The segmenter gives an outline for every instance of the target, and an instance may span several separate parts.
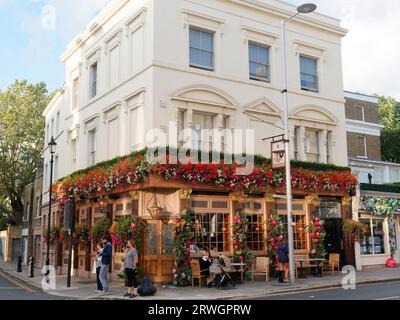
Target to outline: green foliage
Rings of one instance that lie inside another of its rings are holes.
[[[381,131],[381,148],[382,160],[391,162],[400,163],[400,128],[386,128]]]
[[[49,238],[49,234],[50,236],[50,243],[54,243],[59,240],[60,240],[61,233],[61,229],[60,227],[56,225],[52,225],[51,227],[50,225],[50,233],[48,227],[44,227],[42,232],[44,240],[47,242],[47,239]]]
[[[76,225],[74,235],[75,239],[80,242],[85,242],[89,241],[90,236],[89,227],[85,224],[78,224],[80,225]]]
[[[268,222],[267,231],[267,236],[266,240],[267,252],[271,262],[275,261],[276,263],[276,252],[278,248],[278,245],[282,243],[284,232],[284,225],[282,216],[281,216],[277,214],[273,214],[269,220]]]
[[[324,230],[324,220],[320,220],[317,216],[312,216],[310,222],[310,224],[306,226],[311,243],[311,255],[315,256],[315,258],[325,258],[326,254],[327,254],[325,250],[324,244],[324,240],[326,235],[326,233]]]
[[[393,162],[400,163],[400,139],[397,138],[400,136],[400,103],[395,101],[395,99],[391,97],[387,97],[375,95],[379,97],[378,109],[379,121],[385,128],[381,132],[381,140],[382,160],[387,161]]]
[[[131,154],[126,156],[119,157],[106,161],[99,163],[92,167],[77,171],[69,175],[58,180],[60,182],[78,175],[87,173],[94,168],[98,168],[107,169],[113,167],[119,163],[122,159],[127,157],[134,158],[138,154],[144,158],[149,149],[146,148],[140,151]],[[298,168],[314,170],[321,171],[350,171],[350,167],[345,167],[337,166],[330,164],[316,163],[297,161],[291,161],[291,163],[294,168]],[[271,160],[260,155],[254,155],[254,164],[257,166],[271,166]],[[176,152],[176,148],[168,147],[166,149],[168,154]],[[195,150],[191,153],[198,153],[199,162],[201,158],[200,151]],[[224,154],[220,152],[220,159],[223,160],[224,158]],[[209,160],[212,161],[212,151],[209,154]],[[156,157],[158,154],[155,150],[154,153]],[[145,173],[145,170],[142,170],[142,173]]]
[[[363,240],[368,232],[369,232],[369,228],[368,225],[361,223],[361,222],[350,219],[345,219],[343,223],[342,228],[344,239],[352,244],[355,242],[359,242]]]
[[[111,227],[110,230],[111,235],[122,241],[134,240],[136,248],[138,252],[142,252],[142,245],[145,229],[145,222],[140,218],[134,217],[130,215],[119,218],[114,222]]]
[[[246,235],[249,223],[249,219],[240,216],[240,211],[236,213],[233,219],[232,234],[233,258],[235,262],[243,262],[247,265],[244,268],[245,272],[244,273],[244,280],[252,280],[252,272],[250,268],[250,260],[253,255],[252,251],[249,250],[246,241]]]
[[[174,227],[173,236],[173,252],[175,256],[175,267],[172,271],[174,278],[175,285],[181,287],[189,285],[191,282],[192,277],[190,250],[190,245],[194,237],[194,220],[192,215],[188,212],[185,209],[181,214],[180,218],[176,220]]]
[[[96,222],[92,228],[92,237],[95,242],[99,242],[103,236],[109,236],[109,230],[111,226],[111,223],[109,219],[107,218],[101,218]]]
[[[366,191],[377,191],[395,193],[400,193],[400,185],[396,184],[384,184],[380,185],[376,184],[371,184],[361,183],[360,185],[360,189]]]
[[[44,120],[42,114],[52,96],[48,92],[45,83],[31,84],[24,80],[20,81],[17,80],[4,91],[0,91],[0,193],[4,198],[8,198],[12,209],[12,219],[18,223],[22,221],[22,194],[25,186],[35,179],[35,170],[42,162],[42,155],[45,143],[44,140]]]

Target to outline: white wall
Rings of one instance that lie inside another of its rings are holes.
[[[44,113],[47,125],[59,110],[61,114],[61,126],[57,141],[58,145],[57,152],[59,158],[58,179],[73,172],[70,139],[77,139],[77,170],[88,166],[88,130],[96,126],[96,161],[103,161],[145,146],[143,138],[148,129],[156,128],[168,131],[169,121],[176,121],[178,109],[206,111],[216,115],[230,116],[229,128],[252,128],[256,130],[255,152],[269,157],[269,144],[262,142],[262,138],[281,133],[280,129],[245,116],[242,111],[247,111],[278,126],[282,126],[280,118],[282,111],[282,84],[280,52],[280,20],[296,11],[294,6],[273,0],[265,0],[256,5],[249,5],[247,1],[233,1],[195,0],[191,1],[171,0],[165,1],[151,0],[131,1],[115,1],[90,23],[88,28],[71,43],[62,57],[66,67],[66,82],[64,90],[48,107]],[[288,26],[287,38],[291,126],[303,126],[332,131],[333,164],[347,165],[347,154],[341,60],[341,38],[345,33],[338,20],[317,14],[311,14],[292,21]],[[188,29],[189,25],[215,30],[215,50],[216,68],[214,72],[190,68],[188,62]],[[248,41],[255,41],[270,46],[271,83],[248,80]],[[315,93],[300,90],[299,54],[311,55],[318,59],[320,93]],[[90,63],[98,62],[98,82],[97,97],[89,99]],[[80,80],[79,107],[72,112],[72,82],[78,76]],[[131,119],[132,111],[139,116],[138,127],[132,128]],[[107,140],[110,127],[114,134],[115,144]],[[109,73],[110,61],[118,67],[118,72]],[[45,151],[45,163],[49,163],[49,152]],[[117,46],[119,50],[117,56],[110,52]],[[132,140],[133,130],[140,136]],[[131,43],[131,35],[136,42]]]

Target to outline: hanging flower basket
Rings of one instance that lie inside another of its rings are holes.
[[[92,229],[92,238],[95,243],[99,242],[103,236],[109,236],[109,231],[111,224],[109,219],[107,218],[102,218],[98,220],[97,221],[93,226]]]
[[[368,225],[361,223],[361,222],[350,219],[345,219],[343,223],[342,229],[344,238],[347,241],[352,244],[355,242],[361,242],[369,232],[369,228]]]
[[[145,228],[145,222],[140,218],[135,217],[128,215],[130,216],[125,216],[118,219],[114,221],[110,228],[110,233],[113,244],[117,245],[121,245],[129,240],[135,241],[136,248],[139,253],[142,249],[142,245]]]
[[[54,225],[50,227],[50,235],[47,227],[44,227],[43,230],[43,239],[46,243],[48,240],[50,236],[50,243],[53,244],[60,240],[60,232],[61,230],[59,226]]]
[[[90,235],[88,226],[84,224],[80,224],[75,227],[75,229],[74,236],[77,242],[85,243],[89,241],[89,239]]]

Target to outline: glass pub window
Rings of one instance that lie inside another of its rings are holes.
[[[369,231],[365,238],[362,241],[360,245],[361,254],[364,255],[381,254],[385,254],[384,235],[384,231],[383,224],[384,220],[378,219],[374,219],[360,219],[361,222],[369,226]]]
[[[319,91],[318,82],[317,64],[317,60],[315,59],[303,56],[300,56],[300,61],[301,83],[301,89],[303,90],[317,92]]]
[[[195,212],[195,244],[199,249],[203,249],[207,248],[210,250],[214,250],[220,252],[226,252],[230,251],[229,219],[229,213],[199,213]]]
[[[192,28],[190,28],[189,33],[190,50],[189,54],[190,66],[193,67],[210,70],[214,70],[214,35],[212,32],[208,32]]]
[[[249,44],[249,73],[250,79],[262,81],[270,82],[270,71],[269,52],[269,48],[264,46],[253,44]]]

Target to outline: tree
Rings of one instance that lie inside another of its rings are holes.
[[[14,83],[7,87],[6,91],[0,91],[0,196],[8,201],[12,214],[11,213],[12,222],[20,224],[22,220],[22,214],[23,208],[22,199],[22,195],[24,187],[35,179],[35,173],[36,169],[42,162],[42,154],[44,147],[44,120],[42,114],[52,96],[48,92],[45,83],[31,84],[24,80],[20,81],[16,80]]]
[[[378,108],[379,122],[386,127],[381,131],[381,142],[382,160],[387,161],[393,162],[400,163],[400,139],[399,141],[400,133],[400,103],[391,97],[387,97],[376,95],[379,99]]]
[[[400,125],[399,124],[396,120],[396,116],[397,118],[399,112],[395,110],[398,109],[398,104],[395,100],[395,99],[391,97],[387,97],[376,95],[379,99],[378,106],[378,110],[379,120],[380,124],[384,125],[386,129],[390,129]]]

